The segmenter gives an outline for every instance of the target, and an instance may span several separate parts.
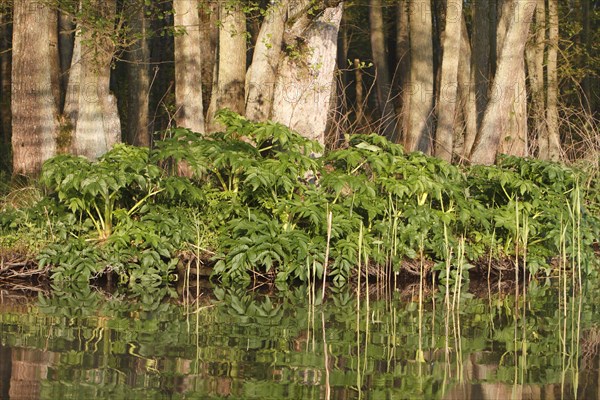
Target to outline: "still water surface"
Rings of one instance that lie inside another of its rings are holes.
[[[435,292],[420,303],[418,284],[401,292],[366,295],[364,286],[358,298],[356,289],[329,290],[322,304],[320,292],[301,287],[285,291],[253,292],[243,288],[204,290],[197,302],[155,301],[155,294],[139,295],[134,300],[84,287],[64,289],[32,299],[3,291],[0,306],[0,399],[232,399],[554,399],[567,398],[600,399],[599,373],[600,329],[599,298],[595,295],[574,295],[570,287],[533,283],[516,298],[514,287],[496,293]]]

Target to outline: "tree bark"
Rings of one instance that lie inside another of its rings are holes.
[[[458,71],[460,56],[463,18],[462,13],[462,6],[463,0],[447,0],[446,15],[446,20],[443,44],[443,53],[439,101],[437,108],[438,123],[436,133],[436,137],[435,156],[451,163],[452,157],[456,119],[456,108],[458,101]]]
[[[546,26],[546,13],[545,0],[537,0],[537,5],[535,14],[534,37],[526,47],[525,52],[529,82],[529,86],[531,89],[531,109],[530,114],[533,124],[533,129],[532,136],[537,138],[538,152],[538,157],[544,159],[548,159],[548,142],[545,112],[544,65]]]
[[[511,14],[510,21],[499,58],[495,77],[493,82],[492,91],[471,156],[472,164],[494,164],[502,132],[508,127],[510,115],[514,102],[514,78],[522,67],[524,50],[535,7],[527,2],[516,1],[514,9]]]
[[[213,84],[213,75],[216,63],[216,56],[218,37],[218,15],[219,11],[217,1],[201,0],[199,9],[200,31],[200,41],[201,67],[202,89],[202,97],[205,121],[208,108],[210,104]]]
[[[127,139],[128,143],[138,146],[150,147],[151,139],[149,128],[149,106],[150,76],[149,72],[150,52],[147,38],[148,28],[148,22],[145,13],[145,6],[133,3],[137,0],[130,0],[134,6],[133,11],[136,13],[130,21],[130,25],[131,33],[137,37],[136,40],[129,49],[128,57],[127,72],[129,87],[128,94],[128,120]]]
[[[75,38],[75,25],[72,16],[69,15],[59,10],[59,19],[58,17],[59,27],[58,38],[60,61],[60,75],[61,95],[59,109],[61,112],[64,110],[66,98],[66,93],[68,85],[70,69],[72,64],[73,51]]]
[[[548,158],[551,160],[559,160],[561,155],[561,149],[559,129],[558,100],[558,95],[559,91],[558,84],[558,70],[557,65],[558,59],[559,31],[558,0],[548,0],[548,13],[549,17],[548,24],[548,38],[547,71],[548,86],[547,93],[547,112],[546,116],[547,124],[548,146]]]
[[[393,140],[395,135],[397,121],[391,94],[391,80],[387,58],[383,16],[383,5],[381,0],[370,0],[369,9],[370,37],[372,53],[376,74],[376,84],[377,102],[381,118],[379,125],[381,133],[386,136],[389,140]]]
[[[205,129],[204,110],[203,111],[201,64],[199,18],[197,2],[188,0],[173,0],[173,6],[175,17],[174,22],[176,27],[182,27],[186,30],[184,34],[175,36],[175,99],[176,105],[175,120],[178,126],[188,128],[195,132],[204,133]]]
[[[466,22],[463,17],[461,32],[461,45],[459,67],[459,84],[458,88],[461,105],[461,112],[464,122],[464,137],[462,147],[462,155],[463,159],[468,159],[470,155],[477,132],[477,106],[475,86],[471,80],[473,76],[471,72],[471,44],[469,40]]]
[[[109,37],[110,32],[96,31],[93,26],[85,24],[78,26],[78,32],[75,39],[73,58],[65,107],[65,113],[69,118],[69,123],[73,126],[72,150],[75,154],[84,156],[90,159],[96,159],[112,148],[114,144],[120,142],[121,131],[116,99],[109,89],[112,58],[115,50],[114,45]],[[116,0],[105,1],[95,0],[87,5],[94,18],[110,21],[114,19],[116,8]]]
[[[12,32],[11,28],[12,20],[12,16],[9,8],[5,5],[6,8],[0,10],[0,142],[1,148],[0,153],[0,157],[7,157],[9,153],[11,137],[11,51],[12,44],[11,43]],[[1,162],[0,167],[8,167]]]
[[[520,66],[513,77],[513,86],[510,92],[513,97],[511,109],[509,115],[508,124],[503,131],[499,143],[498,153],[523,157],[527,155],[528,137],[527,104],[526,82],[524,57],[517,61]],[[516,7],[514,0],[498,0],[499,11],[499,15],[496,40],[498,52],[496,58],[500,59],[500,51],[503,45],[510,21],[511,14],[511,8]],[[535,3],[527,3],[522,7],[535,7]],[[521,16],[517,14],[517,19]]]
[[[324,143],[327,122],[330,102],[332,79],[335,67],[337,47],[337,38],[343,10],[343,1],[335,7],[328,7],[313,19],[309,19],[306,13],[301,14],[289,29],[286,33],[288,52],[281,61],[275,88],[272,116],[273,120],[289,126],[305,137]]]
[[[246,74],[246,118],[255,121],[263,121],[270,117],[273,102],[275,78],[282,53],[282,46],[288,1],[284,0],[271,5],[268,9],[258,35],[251,65]]]
[[[477,109],[477,127],[480,128],[486,106],[488,99],[488,89],[491,78],[491,46],[492,38],[490,25],[493,25],[490,14],[495,5],[494,0],[475,0],[473,4],[473,25],[472,70],[472,83],[474,84],[475,90]]]
[[[430,152],[432,129],[432,117],[434,97],[433,47],[432,42],[432,20],[431,5],[429,0],[410,0],[410,38],[411,60],[410,74],[411,78],[410,85],[410,94],[407,131],[405,135],[404,145],[407,151],[419,150],[425,153]]]
[[[57,23],[52,21],[58,15],[42,4],[23,0],[16,0],[14,6],[12,52],[12,90],[11,94],[12,126],[13,173],[18,174],[31,175],[39,172],[43,162],[54,155],[56,151],[55,139],[58,131],[58,124],[57,120],[58,110],[52,89],[52,67],[51,58],[55,53],[49,44],[49,29]]]
[[[399,75],[398,90],[400,94],[400,100],[397,112],[400,122],[398,125],[396,136],[398,142],[403,141],[407,131],[408,123],[408,112],[410,100],[410,47],[409,24],[409,0],[400,0],[397,6],[396,34],[396,62],[398,66]]]
[[[245,15],[240,5],[231,5],[226,2],[220,2],[220,21],[217,57],[216,75],[213,79],[213,91],[211,97],[211,101],[208,112],[209,127],[211,131],[219,129],[214,120],[214,115],[219,109],[227,108],[240,114],[244,114],[245,102],[246,48],[246,20]]]

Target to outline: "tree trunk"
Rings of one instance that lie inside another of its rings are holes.
[[[459,67],[459,84],[458,88],[461,105],[461,112],[464,122],[464,135],[462,151],[462,156],[465,160],[469,158],[477,132],[477,106],[475,86],[470,79],[474,76],[471,72],[471,44],[469,40],[466,22],[463,17],[461,32],[461,45]]]
[[[73,127],[72,149],[75,154],[84,156],[90,159],[96,159],[111,149],[114,144],[120,142],[120,123],[115,95],[111,94],[109,89],[112,58],[115,50],[109,36],[111,32],[95,31],[93,26],[79,27],[75,40],[73,59],[65,108],[65,114],[69,117],[70,123]],[[116,0],[105,1],[95,0],[87,6],[96,13],[95,17],[102,20],[110,21],[114,18],[116,9]]]
[[[471,156],[471,161],[476,164],[494,164],[502,132],[509,126],[510,114],[514,104],[514,93],[515,77],[522,68],[524,48],[527,40],[529,29],[535,8],[535,3],[533,6],[527,2],[516,1],[511,17],[498,62],[496,73],[493,83],[493,88]]]
[[[205,0],[201,0],[199,9],[200,31],[200,41],[201,67],[202,89],[202,97],[205,121],[208,108],[210,104],[213,84],[213,75],[216,63],[216,55],[219,29],[218,28],[218,2]]]
[[[2,160],[9,155],[11,136],[11,54],[10,50],[12,45],[11,43],[12,31],[11,33],[12,16],[7,5],[5,9],[0,9],[0,144],[1,148],[0,153],[0,160]],[[1,161],[0,168],[9,167]]]
[[[271,5],[268,9],[258,35],[251,65],[246,74],[246,118],[255,121],[263,121],[270,117],[273,100],[275,80],[280,59],[288,0],[284,0]]]
[[[63,112],[65,105],[67,88],[68,86],[70,70],[72,64],[73,50],[75,38],[74,32],[75,26],[72,16],[69,15],[59,10],[59,34],[58,38],[59,46],[61,98],[60,99],[59,111]]]
[[[273,110],[273,120],[289,126],[305,137],[318,141],[323,145],[328,116],[330,101],[332,79],[335,67],[337,47],[337,38],[343,10],[343,1],[335,7],[328,7],[311,20],[306,13],[301,14],[286,34],[289,39],[285,43],[288,47],[288,52],[281,61],[275,88]]]
[[[383,7],[382,0],[370,0],[369,9],[370,37],[372,53],[376,74],[376,88],[378,109],[381,113],[381,119],[379,124],[381,133],[385,135],[390,140],[394,139],[396,127],[396,117],[391,94],[391,80],[387,58],[383,16]]]
[[[548,158],[551,160],[559,160],[561,155],[561,149],[558,118],[558,95],[559,91],[558,84],[558,70],[557,66],[559,39],[559,33],[558,0],[548,0],[548,13],[549,17],[548,26],[548,42],[547,77],[548,81],[547,98],[547,114]]]
[[[211,131],[217,130],[214,119],[214,114],[221,109],[226,108],[243,115],[245,106],[246,47],[246,20],[245,15],[240,5],[231,5],[226,2],[220,2],[220,21],[216,71],[208,114],[209,126]]]
[[[495,6],[494,0],[475,0],[473,4],[473,32],[472,36],[473,40],[472,55],[472,77],[471,81],[475,88],[476,101],[477,107],[477,127],[480,128],[486,106],[488,99],[488,89],[491,78],[491,46],[492,38],[490,25],[494,24],[490,15],[491,11]]]
[[[533,124],[533,129],[532,136],[537,138],[538,152],[538,157],[542,159],[548,159],[548,141],[546,125],[545,109],[544,68],[545,41],[546,31],[545,0],[537,0],[537,6],[535,16],[534,36],[532,41],[526,47],[525,52],[529,82],[529,86],[531,89],[531,109],[530,114]]]
[[[52,91],[52,66],[51,57],[56,54],[50,44],[49,28],[57,25],[52,20],[58,15],[48,7],[25,0],[15,0],[14,6],[12,53],[12,91],[11,95],[12,123],[13,173],[28,175],[38,173],[44,161],[56,154],[55,140],[58,130],[57,120],[58,110]]]
[[[438,123],[436,133],[435,156],[450,162],[452,161],[453,140],[454,140],[456,108],[458,101],[458,71],[460,56],[463,18],[462,13],[462,6],[463,0],[447,0],[446,15],[446,20],[443,44],[443,53],[439,101],[437,108]]]
[[[404,146],[408,152],[419,150],[425,153],[429,153],[431,145],[432,123],[431,119],[433,110],[434,92],[433,52],[432,35],[432,20],[431,5],[429,0],[410,0],[410,38],[411,60],[410,74],[411,78],[410,85],[410,94],[407,131],[405,135]]]
[[[150,78],[149,69],[150,55],[147,37],[148,27],[148,21],[145,14],[146,10],[144,6],[135,4],[135,0],[129,0],[133,3],[135,15],[130,21],[130,25],[131,33],[137,37],[136,42],[130,47],[128,55],[127,73],[129,86],[128,95],[128,112],[127,119],[128,127],[127,132],[128,136],[127,141],[132,145],[149,147],[151,143],[151,138],[149,128],[149,104]]]
[[[178,126],[188,128],[195,132],[204,133],[205,129],[204,110],[203,111],[201,64],[202,54],[200,54],[200,35],[198,7],[196,1],[184,0],[173,0],[173,6],[175,17],[174,22],[176,27],[182,27],[186,30],[184,34],[175,36],[174,42],[175,48],[175,101],[176,105],[175,120]]]
[[[398,125],[398,129],[396,136],[398,142],[403,141],[407,131],[408,121],[408,113],[410,98],[410,47],[409,24],[409,0],[400,0],[397,7],[396,46],[396,62],[398,66],[399,74],[398,91],[400,94],[400,100],[397,113],[401,122]]]
[[[527,155],[528,135],[527,106],[527,101],[525,67],[524,57],[519,60],[514,61],[519,63],[519,68],[513,78],[513,86],[510,92],[513,96],[512,105],[509,115],[509,122],[502,133],[499,144],[498,153],[523,157]],[[501,58],[499,53],[502,48],[509,25],[512,22],[507,19],[511,16],[511,8],[515,6],[513,0],[499,0],[498,4],[500,11],[500,15],[498,20],[497,35],[496,41],[498,50],[497,59]],[[535,7],[535,2],[531,5]]]

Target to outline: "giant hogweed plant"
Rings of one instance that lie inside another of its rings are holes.
[[[356,277],[360,260],[362,273],[389,276],[407,269],[405,261],[422,257],[433,261],[440,274],[464,277],[468,274],[454,273],[483,259],[523,258],[522,247],[526,245],[529,271],[553,273],[549,263],[563,248],[588,255],[582,259],[590,262],[590,245],[597,235],[598,217],[573,211],[580,195],[579,172],[555,163],[504,157],[497,166],[461,168],[419,153],[406,154],[402,147],[376,135],[347,135],[343,147],[326,153],[319,144],[306,139],[282,125],[273,122],[255,123],[225,109],[217,116],[225,131],[203,136],[182,128],[170,129],[152,150],[119,145],[95,163],[74,156],[59,156],[45,163],[42,179],[49,192],[44,201],[51,211],[49,219],[64,227],[67,220],[76,226],[43,249],[39,256],[40,264],[53,264],[55,279],[87,279],[113,270],[123,282],[133,285],[159,286],[170,280],[179,256],[190,246],[212,255],[213,275],[224,283],[262,277],[284,281],[322,279],[327,265],[327,275],[339,286]],[[195,243],[199,225],[209,238],[208,243]],[[527,221],[526,237],[519,225]],[[186,177],[176,173],[183,164]]]

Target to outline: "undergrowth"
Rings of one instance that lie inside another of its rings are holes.
[[[182,128],[171,129],[153,150],[119,145],[95,162],[69,155],[58,156],[45,163],[38,188],[33,188],[35,201],[18,204],[5,195],[0,216],[0,252],[16,247],[35,256],[40,267],[50,265],[54,281],[90,280],[108,274],[116,275],[122,285],[147,287],[164,285],[173,280],[179,262],[202,252],[201,261],[213,266],[213,277],[226,284],[261,277],[283,281],[322,279],[326,265],[328,278],[340,286],[356,277],[360,268],[371,276],[389,278],[401,272],[447,275],[464,278],[463,270],[490,265],[506,265],[507,259],[523,263],[532,275],[552,275],[556,269],[553,260],[565,251],[580,258],[587,273],[592,273],[594,241],[600,236],[598,216],[587,211],[598,207],[577,199],[599,199],[598,191],[584,172],[555,163],[510,157],[501,158],[497,166],[458,167],[420,153],[406,154],[402,147],[374,134],[347,136],[344,147],[325,153],[319,144],[306,139],[278,123],[253,123],[229,111],[221,111],[218,117],[226,131],[203,136]]]

